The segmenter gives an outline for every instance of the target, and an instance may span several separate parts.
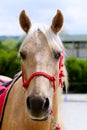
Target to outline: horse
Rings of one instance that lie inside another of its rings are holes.
[[[53,18],[50,26],[43,24],[32,24],[31,20],[30,19],[27,15],[25,11],[26,10],[22,10],[19,16],[19,22],[21,27],[25,33],[25,38],[21,46],[20,47],[18,54],[21,58],[22,59],[21,66],[21,72],[16,75],[13,80],[12,80],[8,78],[7,81],[11,81],[9,85],[11,86],[5,105],[3,115],[1,126],[0,130],[65,130],[62,119],[61,118],[60,110],[61,92],[63,88],[63,87],[67,85],[67,73],[64,61],[65,59],[65,49],[61,40],[59,36],[59,33],[62,28],[64,21],[63,15],[61,11],[57,9],[57,12]],[[3,80],[4,77],[2,75],[1,79]],[[6,76],[5,79],[6,81]]]

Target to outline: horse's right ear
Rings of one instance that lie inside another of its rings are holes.
[[[28,16],[26,14],[24,9],[20,14],[19,19],[20,24],[23,30],[24,30],[27,34],[31,26],[31,22]]]

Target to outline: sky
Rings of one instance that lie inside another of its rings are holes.
[[[52,20],[52,19],[56,13],[57,9],[60,9],[63,14],[64,18],[64,22],[63,31],[69,34],[87,34],[87,0],[3,0],[1,1],[0,2],[0,35],[20,35],[24,34],[24,33],[19,24],[19,16],[20,12],[24,9],[31,20],[32,23],[45,23],[49,25],[50,27]]]

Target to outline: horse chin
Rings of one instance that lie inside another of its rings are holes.
[[[49,115],[48,115],[41,117],[35,117],[30,115],[30,119],[34,121],[46,121],[47,120]]]
[[[47,117],[43,117],[45,118],[32,118],[33,121],[45,121],[49,118]]]

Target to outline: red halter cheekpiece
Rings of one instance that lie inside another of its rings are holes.
[[[53,83],[54,91],[55,93],[56,87],[56,81],[58,78],[59,82],[59,86],[60,84],[62,88],[63,86],[63,79],[61,79],[65,76],[64,75],[63,69],[64,63],[63,64],[64,55],[62,51],[59,61],[59,71],[53,76],[50,75],[44,72],[36,72],[32,74],[31,75],[28,79],[28,80],[25,81],[24,78],[24,67],[22,64],[22,80],[23,86],[26,90],[27,89],[32,79],[37,76],[42,76],[48,79]]]

